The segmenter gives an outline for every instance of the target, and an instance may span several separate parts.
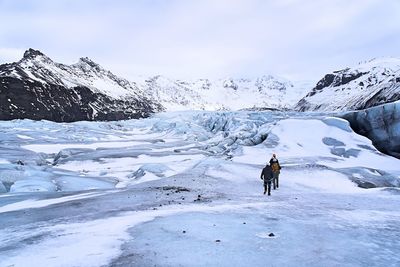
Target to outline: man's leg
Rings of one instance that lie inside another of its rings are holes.
[[[268,184],[268,195],[271,195],[271,192],[270,194],[271,190],[271,181],[269,181]]]
[[[272,178],[273,184],[273,188],[275,191],[276,187],[276,174],[277,173],[273,172],[273,180]]]
[[[267,190],[267,184],[264,183],[264,194],[266,194]]]
[[[280,173],[278,171],[276,174],[276,187],[279,188],[279,177]]]

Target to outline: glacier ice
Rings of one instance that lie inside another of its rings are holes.
[[[7,133],[7,143],[0,153],[1,158],[11,163],[0,165],[0,178],[6,188],[17,181],[24,180],[47,179],[48,186],[39,186],[37,190],[78,190],[81,182],[83,191],[90,188],[87,184],[97,179],[99,184],[93,188],[112,187],[116,181],[123,181],[126,185],[131,178],[137,179],[151,173],[159,177],[177,174],[177,169],[172,168],[174,161],[180,164],[198,155],[219,157],[223,156],[227,159],[239,158],[246,153],[244,148],[253,147],[265,153],[261,162],[267,161],[267,151],[280,151],[280,155],[286,158],[314,157],[316,159],[325,157],[332,158],[332,162],[341,161],[345,158],[374,157],[381,157],[377,151],[373,149],[369,140],[355,136],[346,120],[318,114],[293,114],[289,120],[286,114],[275,112],[174,112],[161,114],[145,120],[90,123],[92,122],[63,123],[20,121],[6,122],[2,123],[2,132]],[[26,186],[13,187],[13,192],[30,187]],[[309,137],[304,127],[315,129]],[[20,138],[22,132],[30,138]],[[72,182],[67,186],[67,176]],[[47,134],[42,134],[44,128]]]
[[[0,266],[24,266],[28,264],[44,264],[48,266],[140,266],[146,265],[243,266],[265,266],[266,263],[279,266],[351,266],[368,265],[379,266],[398,265],[400,208],[399,201],[400,171],[398,167],[399,160],[376,150],[369,139],[353,132],[346,120],[334,117],[330,114],[263,112],[183,112],[161,113],[146,119],[111,122],[89,122],[63,123],[23,121],[0,122],[0,130],[2,141],[0,153]],[[273,152],[277,154],[282,166],[280,188],[269,197],[264,196],[259,173]]]
[[[360,111],[350,112],[343,114],[342,116],[349,121],[354,131],[371,139],[376,147],[382,151],[396,157],[400,157],[400,101],[390,103]]]

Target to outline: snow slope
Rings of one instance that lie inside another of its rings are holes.
[[[0,182],[0,266],[46,265],[52,266],[263,266],[267,263],[272,266],[396,266],[400,264],[398,254],[400,247],[397,237],[400,233],[399,221],[400,217],[399,193],[400,179],[399,160],[381,153],[374,148],[370,140],[353,132],[347,121],[321,114],[282,113],[276,112],[175,112],[157,114],[148,119],[112,122],[92,122],[56,123],[45,121],[18,120],[0,123]],[[271,197],[263,195],[262,182],[259,177],[261,169],[273,153],[277,153],[282,166],[279,190],[273,190]]]
[[[239,78],[240,79],[228,78],[216,80],[202,79],[191,81],[174,80],[161,76],[152,77],[137,83],[142,85],[152,96],[153,100],[158,100],[168,111],[191,110],[235,110],[255,108],[264,109],[290,109],[302,97],[309,91],[312,86],[310,82],[294,83],[285,79],[269,75],[265,75],[260,77],[251,79]]]
[[[310,92],[296,104],[296,109],[300,111],[334,111],[357,110],[375,106],[386,103],[395,101],[400,99],[400,59],[396,58],[380,58],[360,63],[359,65],[341,70],[325,75]]]

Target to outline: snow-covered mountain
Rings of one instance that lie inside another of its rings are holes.
[[[269,75],[265,75],[260,77],[251,79],[240,79],[228,78],[216,80],[204,79],[200,79],[192,81],[173,80],[162,76],[155,76],[145,80],[140,83],[152,97],[153,100],[158,101],[169,111],[186,110],[235,110],[255,108],[284,109],[290,108],[302,97],[308,92],[311,87],[311,83],[294,83],[288,80],[282,78]]]
[[[269,75],[253,78],[198,79],[191,81],[175,80],[159,75],[148,78],[136,77],[132,81],[116,76],[88,58],[81,58],[76,64],[68,65],[55,62],[38,50],[28,49],[20,61],[14,63],[0,65],[0,119],[16,119],[20,118],[45,119],[56,121],[100,120],[114,120],[145,117],[152,113],[161,111],[202,110],[281,109],[295,109],[299,111],[338,111],[363,109],[400,99],[400,59],[393,58],[377,59],[361,63],[356,67],[348,68],[325,75],[310,92],[311,83],[307,82],[300,83]]]
[[[359,110],[398,100],[400,99],[400,58],[382,58],[363,62],[354,67],[341,70],[328,74],[322,79],[317,84],[306,96],[298,102],[295,108],[300,111],[332,111]]]
[[[156,102],[150,100],[141,89],[133,83],[119,77],[87,58],[81,58],[77,64],[67,65],[54,62],[38,50],[29,49],[24,54],[23,58],[18,62],[0,65],[0,102],[1,106],[0,119],[16,119],[20,118],[45,119],[56,121],[101,120],[114,120],[144,117],[151,113],[161,110],[161,106]]]
[[[237,79],[229,78],[216,80],[202,79],[191,81],[174,80],[160,75],[148,78],[136,77],[131,81],[117,76],[102,67],[88,58],[81,58],[77,64],[67,65],[55,62],[38,50],[30,49],[24,53],[23,58],[18,62],[0,65],[0,100],[1,108],[0,119],[16,119],[20,118],[39,119],[46,119],[54,121],[101,120],[113,120],[145,117],[151,113],[165,110],[169,111],[186,110],[235,110],[256,108],[261,109],[289,109],[303,96],[308,92],[311,87],[308,83],[293,83],[285,79],[267,75],[258,78],[248,79]]]

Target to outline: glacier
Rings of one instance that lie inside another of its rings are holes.
[[[346,112],[341,116],[350,122],[352,127],[356,132],[365,136],[372,140],[375,146],[383,152],[391,155],[400,158],[400,101],[393,102],[360,111]]]
[[[229,112],[182,111],[153,114],[150,118],[126,121],[57,123],[48,121],[16,120],[0,121],[0,266],[255,266],[398,266],[400,247],[398,239],[400,232],[400,178],[399,159],[379,152],[369,139],[354,132],[347,120],[326,113],[264,112],[245,111]],[[277,154],[282,166],[280,188],[268,196],[264,195],[259,173],[273,153]]]

